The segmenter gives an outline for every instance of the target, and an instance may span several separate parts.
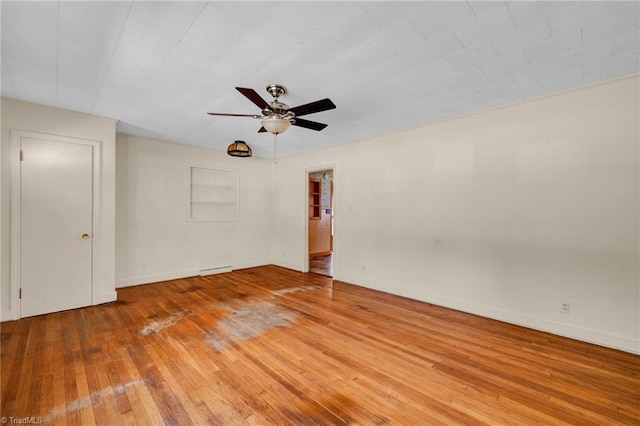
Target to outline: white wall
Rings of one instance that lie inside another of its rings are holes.
[[[94,295],[94,303],[101,303],[115,300],[116,294],[114,285],[115,211],[115,120],[51,107],[2,98],[1,103],[1,136],[2,140],[1,155],[1,233],[2,261],[0,293],[1,320],[13,319],[13,312],[11,304],[11,201],[11,129],[18,129],[93,140],[101,142],[101,180],[100,219],[99,230],[101,238],[99,245],[99,294]]]
[[[305,261],[306,169],[335,165],[335,279],[640,354],[639,263],[639,76],[635,76],[376,138],[347,144],[280,160],[275,170],[273,259],[276,264],[302,271]],[[560,312],[561,302],[570,302],[570,314]]]
[[[117,134],[117,205],[116,286],[120,287],[197,275],[201,269],[230,266],[234,269],[271,264],[272,207],[271,190],[271,160],[255,158],[232,158],[224,152],[122,134]],[[188,222],[189,166],[198,166],[240,170],[240,220],[221,222]]]
[[[271,161],[257,158],[235,160],[220,152],[124,135],[115,136],[114,120],[2,98],[1,219],[2,263],[0,293],[1,319],[10,319],[10,129],[15,128],[102,141],[101,287],[103,302],[115,296],[114,281],[123,286],[194,274],[202,268],[229,266],[236,268],[271,263],[302,270],[305,264],[306,171],[333,167],[335,187],[335,256],[334,275],[337,279],[640,354],[639,225],[639,81],[635,76],[410,130],[278,160],[271,193]],[[188,165],[237,168],[241,176],[241,220],[237,222],[186,222]],[[571,303],[571,314],[560,313],[561,302]],[[117,185],[114,163],[117,149]]]

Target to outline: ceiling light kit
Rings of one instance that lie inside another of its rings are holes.
[[[291,121],[282,117],[278,115],[274,115],[274,116],[261,120],[261,125],[267,132],[275,134],[280,134],[285,132],[291,125]]]
[[[266,86],[266,90],[273,98],[272,102],[268,103],[253,89],[249,88],[236,87],[237,90],[257,106],[261,109],[261,115],[253,114],[208,113],[209,115],[218,116],[247,117],[259,119],[262,127],[257,131],[261,133],[267,132],[275,135],[283,133],[292,125],[317,131],[321,131],[328,126],[326,124],[299,118],[298,117],[328,110],[335,109],[336,105],[328,98],[291,108],[287,105],[279,101],[280,96],[288,92],[285,86],[278,84],[271,84]]]

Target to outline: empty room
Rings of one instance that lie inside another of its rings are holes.
[[[640,2],[634,1],[233,1],[0,1],[2,50],[0,184],[0,424],[285,425],[639,425],[640,414]]]

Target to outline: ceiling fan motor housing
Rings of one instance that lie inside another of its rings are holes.
[[[285,86],[278,84],[270,84],[266,86],[266,88],[267,92],[271,94],[272,97],[277,101],[278,98],[284,94],[288,92]]]
[[[266,86],[267,92],[275,99],[269,103],[269,107],[262,110],[262,114],[266,117],[278,119],[282,119],[291,120],[296,115],[292,112],[289,112],[289,107],[288,105],[278,101],[278,98],[288,92],[285,86],[278,84],[270,84]]]
[[[291,118],[295,115],[293,112],[289,112],[289,105],[274,100],[273,102],[269,103],[269,108],[262,109],[262,114],[266,116],[270,116],[274,114],[285,115]]]

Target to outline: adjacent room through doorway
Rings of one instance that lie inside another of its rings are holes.
[[[331,277],[333,272],[333,169],[328,169],[308,173],[308,242],[309,272],[315,273]]]

